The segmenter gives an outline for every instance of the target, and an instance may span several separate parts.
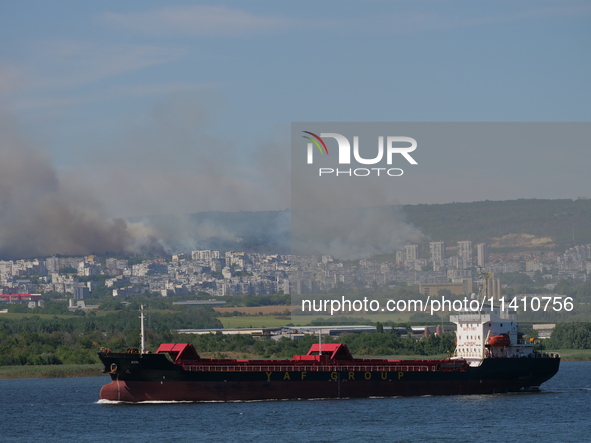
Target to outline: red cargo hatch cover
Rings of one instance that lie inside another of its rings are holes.
[[[330,355],[330,360],[353,360],[353,357],[350,353],[347,346],[344,344],[335,343],[337,344],[322,344],[322,355]],[[319,355],[320,345],[318,344],[313,344],[307,354],[308,355]]]
[[[168,353],[174,361],[187,360],[201,360],[193,345],[185,343],[180,343],[178,344],[161,344],[156,352],[157,353]]]

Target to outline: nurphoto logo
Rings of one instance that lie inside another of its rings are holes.
[[[354,164],[365,165],[375,165],[383,161],[385,155],[386,165],[392,165],[394,155],[400,155],[413,166],[418,164],[410,154],[417,148],[417,142],[414,138],[399,136],[379,136],[377,142],[377,154],[372,159],[361,156],[358,136],[353,136],[353,152]],[[307,164],[313,164],[316,150],[322,155],[330,155],[325,138],[330,138],[336,140],[338,147],[338,165],[352,165],[351,144],[348,138],[339,133],[320,133],[320,135],[307,131],[303,131],[306,135],[301,136],[308,140],[307,147]],[[358,168],[341,169],[337,168],[321,167],[319,171],[319,176],[364,176],[375,175],[400,176],[405,172],[399,168],[376,167],[368,168],[364,167]],[[386,147],[384,150],[384,139],[386,139]]]

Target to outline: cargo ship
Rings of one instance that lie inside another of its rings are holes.
[[[162,344],[155,353],[145,352],[143,344],[143,313],[142,318],[142,350],[134,349],[119,353],[102,350],[98,355],[112,381],[100,390],[100,399],[118,402],[186,402],[380,397],[404,396],[486,394],[535,390],[558,372],[560,361],[559,355],[542,353],[535,350],[534,344],[523,340],[518,333],[515,315],[495,307],[474,313],[466,312],[451,316],[451,321],[456,323],[456,350],[449,358],[436,360],[401,360],[354,358],[345,344],[315,343],[305,355],[296,355],[287,360],[253,360],[201,358],[191,343]]]

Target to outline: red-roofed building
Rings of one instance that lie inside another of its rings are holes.
[[[40,301],[42,298],[41,294],[0,294],[0,301],[8,303],[17,303],[35,301]]]

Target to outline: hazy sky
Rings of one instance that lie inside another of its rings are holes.
[[[11,135],[0,134],[0,144],[22,145],[46,159],[55,169],[61,188],[76,189],[78,198],[86,192],[111,215],[123,216],[164,213],[188,213],[205,210],[248,210],[283,209],[289,206],[290,123],[294,121],[442,121],[446,122],[591,121],[591,4],[587,1],[326,1],[159,2],[142,0],[119,2],[42,1],[2,2],[0,13],[0,117]],[[480,192],[487,184],[458,196],[437,192],[437,183],[447,180],[462,183],[462,175],[443,159],[432,179],[426,174],[425,185],[431,192],[409,189],[401,203],[430,203],[527,197],[546,198],[573,198],[591,194],[590,151],[579,148],[571,154],[572,169],[563,167],[550,171],[546,186],[531,186],[537,171],[515,169],[511,188]],[[1,161],[9,164],[15,149],[11,148]],[[36,172],[23,169],[22,177]],[[475,171],[466,171],[472,181]]]

